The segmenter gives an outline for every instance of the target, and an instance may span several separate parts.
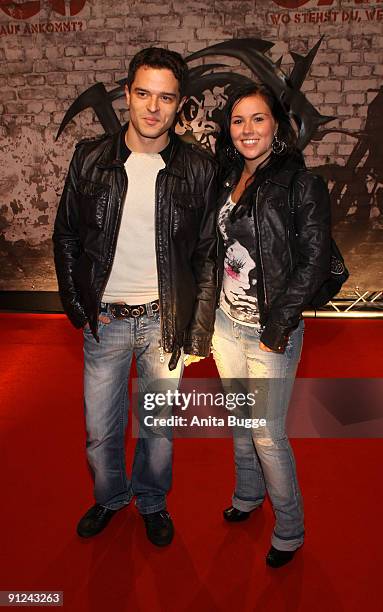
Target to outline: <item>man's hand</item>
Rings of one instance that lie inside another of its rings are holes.
[[[205,358],[203,357],[198,356],[194,355],[191,355],[185,354],[183,357],[185,367],[189,366],[190,364],[195,363]]]

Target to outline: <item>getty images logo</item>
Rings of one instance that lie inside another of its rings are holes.
[[[2,11],[12,18],[22,20],[35,16],[42,10],[42,4],[41,0],[32,0],[19,3],[6,0],[0,0],[0,7]],[[47,3],[56,14],[69,17],[77,15],[84,7],[87,0],[47,0]]]

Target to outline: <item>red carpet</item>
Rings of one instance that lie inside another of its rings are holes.
[[[268,504],[246,523],[232,526],[223,523],[221,512],[229,503],[234,478],[230,440],[175,440],[174,487],[169,499],[169,508],[175,521],[176,537],[169,549],[155,549],[145,538],[142,521],[133,506],[117,515],[105,532],[92,540],[82,541],[75,534],[76,521],[92,502],[91,487],[83,449],[84,435],[81,389],[82,337],[61,315],[1,315],[0,319],[1,347],[1,374],[0,447],[2,504],[1,509],[1,559],[0,590],[64,590],[64,610],[79,612],[136,612],[303,611],[383,611],[380,583],[383,558],[383,540],[380,526],[383,507],[382,478],[382,439],[350,440],[301,439],[293,441],[305,503],[307,541],[290,566],[274,571],[264,565],[272,524],[272,513]],[[369,320],[307,320],[305,346],[298,375],[306,377],[382,377],[383,322]],[[189,369],[188,376],[217,375],[214,365],[210,360]],[[129,443],[128,452],[130,458],[133,445]]]

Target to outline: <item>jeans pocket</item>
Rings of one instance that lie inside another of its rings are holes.
[[[108,317],[110,322],[106,323],[100,320],[98,320],[98,328],[97,330],[99,335],[105,328],[106,327],[112,324],[112,320],[114,320],[110,317]],[[83,333],[88,336],[92,336],[93,334],[91,329],[90,326],[88,326],[83,328]],[[106,315],[102,314],[104,315],[102,316],[108,316]]]
[[[259,345],[260,339],[263,329],[259,326],[244,326],[244,324],[241,328],[242,336],[246,338],[247,341],[251,342],[256,343],[257,347]]]

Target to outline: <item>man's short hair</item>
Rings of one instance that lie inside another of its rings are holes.
[[[135,55],[130,62],[127,79],[127,83],[129,91],[134,80],[137,70],[142,66],[147,66],[153,68],[166,69],[170,70],[178,81],[180,94],[181,97],[187,95],[189,71],[186,63],[179,53],[167,49],[156,47],[150,47],[142,50]]]

